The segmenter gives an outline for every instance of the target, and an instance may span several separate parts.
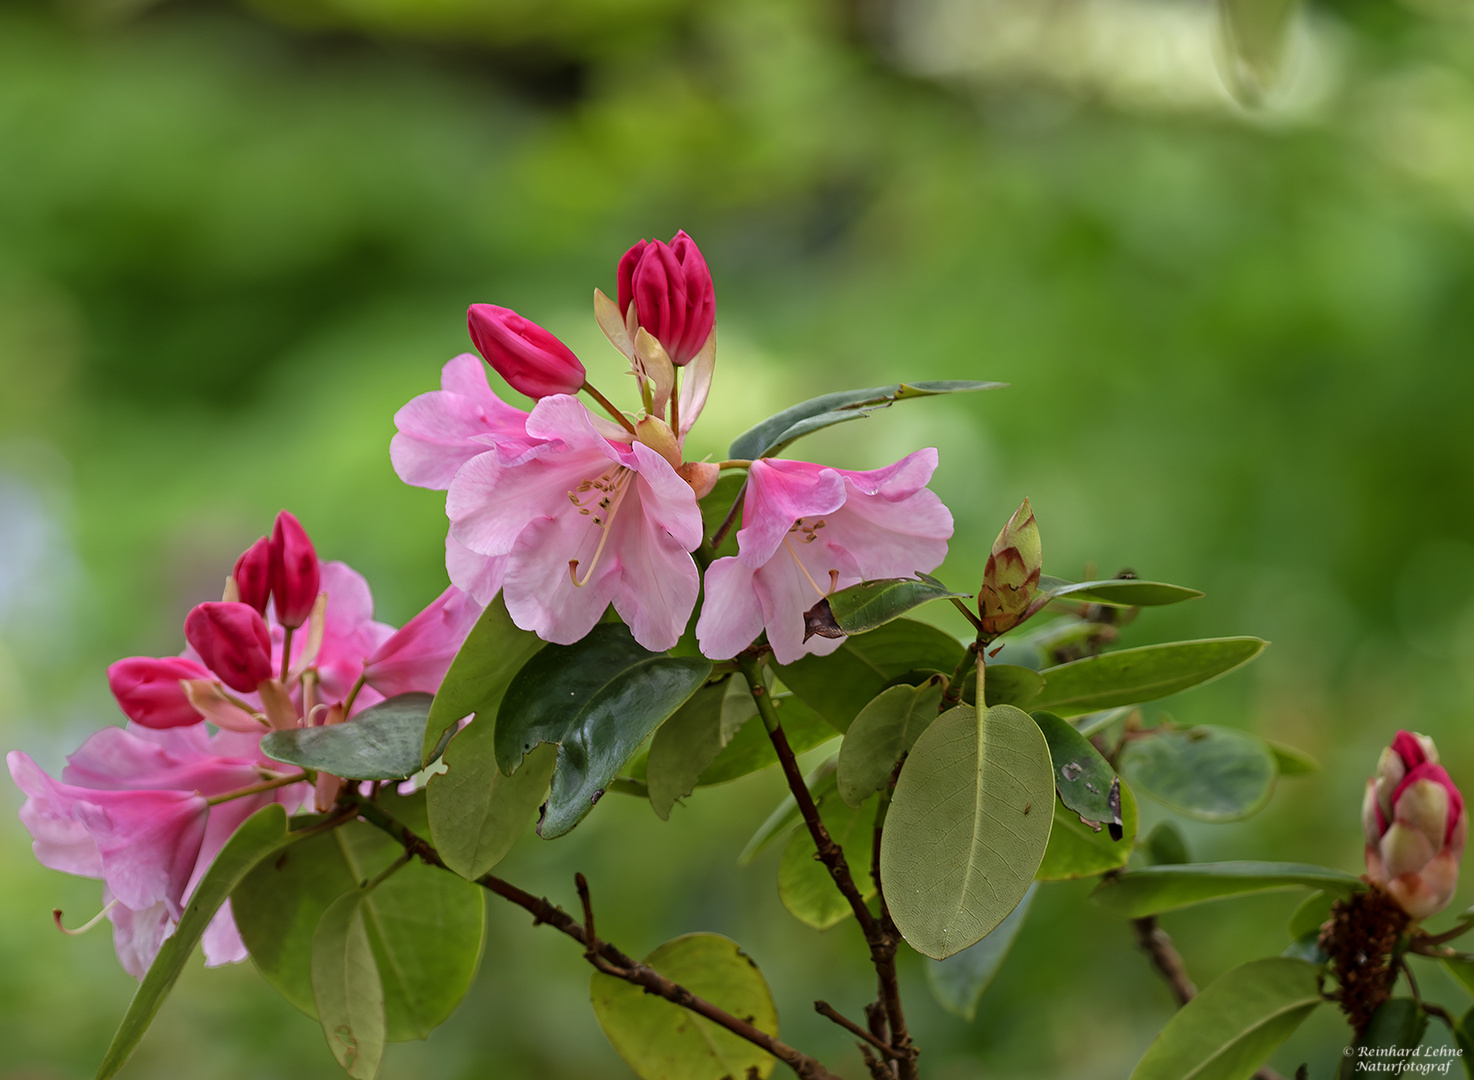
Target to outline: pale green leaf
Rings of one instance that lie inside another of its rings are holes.
[[[974,1019],[979,1001],[1005,960],[1026,919],[1038,888],[1037,884],[1031,885],[1018,905],[996,928],[977,943],[943,960],[925,960],[928,983],[936,1000],[949,1012],[969,1021]]]
[[[531,822],[548,793],[557,751],[549,744],[539,745],[510,778],[498,769],[494,751],[494,716],[484,716],[471,723],[452,740],[444,755],[446,771],[433,776],[426,787],[431,838],[447,867],[471,881],[489,872],[506,855]]]
[[[1249,636],[1181,642],[1121,650],[1042,669],[1046,684],[1039,697],[1030,703],[1033,709],[1050,711],[1064,717],[1156,700],[1215,679],[1252,660],[1268,645],[1264,640]]]
[[[1226,897],[1305,886],[1342,896],[1366,887],[1358,877],[1336,869],[1306,864],[1247,861],[1152,866],[1102,881],[1092,894],[1092,899],[1115,914],[1135,918]]]
[[[328,1045],[339,1065],[355,1080],[372,1080],[378,1071],[385,1044],[384,992],[361,908],[367,894],[356,889],[334,900],[320,918],[311,946],[311,971],[316,1009]]]
[[[1183,730],[1157,730],[1129,740],[1117,759],[1121,773],[1141,792],[1190,817],[1209,822],[1223,822],[1243,819],[1261,809],[1271,797],[1276,770],[1273,756],[1262,740],[1250,733],[1227,727],[1202,726]]]
[[[788,911],[801,921],[817,929],[824,930],[853,915],[850,905],[838,889],[826,866],[816,858],[816,847],[807,827],[793,832],[783,853],[778,872],[779,896]],[[851,807],[833,791],[819,801],[820,815],[831,837],[843,850],[856,886],[867,901],[876,891],[871,872],[875,818],[879,800],[870,800],[859,808]]]
[[[837,783],[840,796],[851,806],[857,807],[887,783],[894,768],[923,732],[936,718],[946,682],[945,677],[937,675],[916,686],[900,685],[886,689],[860,711],[843,738],[837,764]]]
[[[1052,600],[1069,600],[1124,607],[1168,605],[1202,597],[1203,593],[1198,590],[1166,583],[1133,579],[1112,579],[1073,583],[1047,576],[1041,576],[1038,586],[1040,594]]]

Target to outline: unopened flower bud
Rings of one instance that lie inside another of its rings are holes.
[[[987,564],[978,600],[983,632],[990,637],[997,636],[1017,625],[1023,618],[1036,592],[1042,568],[1042,552],[1040,536],[1029,502],[1026,498],[995,540]]]
[[[187,616],[184,627],[186,639],[204,663],[226,686],[243,693],[251,692],[272,675],[271,644],[268,629],[260,614],[247,604],[238,602],[209,602],[197,606]]]
[[[713,490],[720,475],[720,466],[712,462],[686,462],[677,469],[678,474],[690,485],[697,499],[702,499]]]
[[[474,345],[486,361],[517,391],[535,399],[557,394],[576,394],[585,383],[585,368],[572,351],[553,334],[509,309],[487,304],[474,304],[468,309],[468,326]]]
[[[270,593],[270,540],[263,536],[251,545],[237,560],[233,573],[239,600],[249,605],[262,615],[266,613],[266,606]]]
[[[200,722],[202,717],[191,704],[180,680],[208,679],[212,676],[201,664],[184,657],[151,658],[147,657],[132,657],[114,662],[107,671],[109,687],[123,712],[131,720],[146,727],[160,729],[185,726]]]
[[[1427,736],[1401,731],[1380,757],[1376,777],[1369,779],[1362,814],[1366,843],[1367,878],[1387,891],[1413,919],[1423,919],[1442,910],[1453,899],[1467,832],[1467,816],[1461,794],[1437,760],[1437,750]]]
[[[660,241],[639,241],[621,258],[617,273],[617,303],[620,313],[629,321],[632,304],[634,311],[633,327],[642,327],[660,342],[676,366],[684,366],[698,355],[713,330],[715,314],[714,288],[709,269],[694,241],[683,231],[679,231],[668,245]]]
[[[277,517],[269,544],[269,568],[270,590],[274,601],[277,620],[287,629],[295,629],[308,619],[317,600],[320,583],[320,565],[313,546],[301,523],[289,512],[283,509]]]

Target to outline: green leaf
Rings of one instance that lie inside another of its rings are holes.
[[[940,671],[950,676],[963,657],[963,647],[953,637],[930,625],[900,618],[869,633],[846,638],[836,651],[826,656],[809,655],[776,670],[783,683],[841,732],[846,731],[857,714],[886,687],[912,671]]]
[[[760,722],[754,722],[756,707],[744,686],[739,686],[744,707],[752,710],[713,762],[698,777],[697,786],[709,786],[726,782],[777,764],[778,760],[765,726]],[[821,716],[794,695],[779,693],[772,698],[790,746],[795,754],[801,754],[833,739],[840,733]],[[741,681],[733,679],[723,707],[723,729],[733,722],[734,694],[731,687]]]
[[[1094,746],[1070,724],[1049,712],[1036,712],[1031,715],[1044,734],[1049,747],[1057,790],[1064,805],[1086,820],[1097,823],[1119,824],[1120,815],[1119,794],[1113,795],[1117,788],[1117,777],[1110,765]]]
[[[779,896],[787,910],[801,921],[823,931],[853,915],[850,905],[837,888],[827,868],[816,857],[816,847],[807,827],[793,832],[783,854],[778,871]],[[858,809],[851,806],[831,791],[819,803],[820,815],[834,841],[843,848],[853,879],[867,901],[876,891],[871,873],[874,829],[878,800],[871,800]]]
[[[312,940],[310,968],[317,1012],[330,1049],[338,1063],[354,1080],[372,1080],[380,1065],[385,1043],[385,1011],[384,992],[363,916],[364,891],[354,889],[335,900],[322,915]]]
[[[927,981],[935,998],[948,1012],[968,1021],[974,1020],[979,1001],[1005,960],[1018,933],[1022,928],[1038,888],[1037,884],[1032,884],[1011,913],[991,932],[975,944],[943,960],[926,959]]]
[[[98,1080],[107,1080],[119,1071],[150,1025],[211,920],[233,889],[254,867],[296,842],[287,830],[287,818],[281,804],[272,804],[252,814],[231,836],[214,860],[194,891],[173,934],[166,939],[135,994],[98,1070]]]
[[[443,870],[417,862],[406,865],[372,891],[364,902],[364,918],[384,986],[388,1041],[423,1039],[449,1016],[468,990],[478,963],[484,936],[484,889]],[[293,1005],[316,1018],[310,967],[312,937],[324,912],[338,898],[385,869],[403,852],[401,847],[379,830],[362,822],[353,822],[303,840],[280,858],[262,861],[232,893],[232,912],[253,961],[267,981]],[[391,805],[390,812],[402,820],[412,816]]]
[[[372,780],[406,779],[421,769],[420,747],[433,696],[414,691],[393,697],[371,706],[342,724],[274,731],[263,736],[260,742],[262,752],[273,759],[351,779]]]
[[[1331,908],[1337,896],[1324,892],[1315,892],[1305,899],[1291,915],[1287,927],[1291,939],[1296,940],[1311,934],[1318,934],[1323,924],[1331,918]]]
[[[855,808],[886,785],[897,763],[910,749],[922,732],[936,719],[946,683],[945,676],[936,675],[917,686],[901,685],[885,690],[862,709],[851,725],[841,745],[837,767],[838,792],[844,801]]]
[[[881,852],[882,881],[893,918],[908,943],[924,954],[940,960],[966,948],[994,929],[1019,902],[1036,874],[1048,844],[1052,815],[1043,811],[1054,803],[1054,786],[1047,743],[1032,717],[1013,706],[1002,705],[981,712],[970,706],[957,706],[938,718],[917,740],[901,771],[886,821]]]
[[[1131,1076],[1131,1080],[1247,1080],[1322,1001],[1319,988],[1320,968],[1304,961],[1279,957],[1256,960],[1227,972],[1176,1013],[1148,1049]]]
[[[1293,776],[1310,774],[1318,771],[1321,767],[1315,758],[1295,748],[1269,740],[1263,740],[1273,755],[1279,775],[1286,776]]]
[[[723,705],[730,685],[741,683],[741,689],[746,690],[745,682],[739,678],[730,678],[723,682],[700,687],[657,731],[651,742],[644,775],[652,808],[662,820],[667,820],[675,803],[693,792],[701,775],[715,760],[723,748]]]
[[[1039,695],[1046,682],[1037,670],[1019,665],[988,662],[985,671],[985,696],[987,705],[1010,704],[1023,708]],[[961,703],[976,704],[976,665],[969,665],[962,682]]]
[[[751,862],[759,852],[775,839],[787,833],[802,817],[792,794],[787,794],[751,838],[739,856],[739,864],[745,865]],[[816,804],[836,789],[836,758],[830,758],[821,764],[805,778],[805,782]]]
[[[1456,1024],[1454,1030],[1454,1035],[1461,1053],[1467,1076],[1474,1078],[1474,1008],[1470,1008]]]
[[[1040,594],[1052,600],[1065,599],[1121,607],[1168,605],[1202,597],[1203,593],[1198,590],[1164,583],[1131,579],[1114,579],[1074,583],[1042,575],[1038,586]]]
[[[865,581],[830,594],[820,604],[826,606],[835,632],[817,631],[826,636],[865,633],[896,619],[917,607],[936,600],[952,598],[969,598],[971,594],[951,591],[935,579],[924,576],[920,578],[894,578]]]
[[[1158,699],[1215,679],[1254,659],[1269,643],[1255,637],[1235,637],[1181,642],[1121,650],[1043,669],[1046,685],[1040,696],[1031,703],[1033,709],[1048,710],[1065,717]]]
[[[1420,1046],[1429,1021],[1417,1002],[1410,998],[1392,998],[1383,1002],[1373,1014],[1366,1030],[1347,1047],[1347,1052],[1343,1055],[1337,1075],[1339,1080],[1351,1080],[1366,1075],[1365,1067],[1369,1060],[1389,1065],[1408,1060],[1411,1052]],[[1411,1070],[1401,1075],[1418,1075]]]
[[[594,1012],[611,1045],[642,1080],[722,1080],[726,1077],[763,1080],[771,1074],[775,1060],[759,1048],[698,1015],[616,977],[597,972],[592,976],[591,995]],[[755,963],[732,940],[712,933],[694,933],[670,940],[644,959],[646,965],[735,1016],[742,1017],[761,1030],[777,1036],[778,1019],[769,988]]]
[[[747,476],[745,472],[729,472],[719,477],[713,488],[699,503],[703,524],[703,537],[711,537],[725,519],[735,503],[743,497]],[[738,550],[736,536],[741,526],[741,510],[739,509],[732,525],[718,548],[714,550],[707,549],[711,559],[736,555]]]
[[[1152,829],[1145,840],[1146,856],[1150,865],[1182,865],[1191,861],[1185,839],[1180,830],[1174,823],[1168,820],[1159,821]]]
[[[674,657],[642,648],[623,624],[599,624],[582,640],[570,646],[549,645],[540,650],[514,677],[500,705],[494,738],[497,762],[509,774],[539,742],[558,743],[557,761],[546,811],[537,829],[548,840],[565,834],[578,824],[650,733],[680,707],[710,675],[712,663],[700,657]]]
[[[729,447],[729,458],[754,459],[775,455],[799,437],[838,423],[863,418],[876,409],[887,407],[895,401],[941,394],[1001,388],[1003,383],[953,380],[898,384],[826,394],[791,407],[771,416],[737,438]]]
[[[1474,962],[1455,958],[1447,958],[1442,961],[1448,971],[1470,994],[1474,996]]]
[[[1138,826],[1138,807],[1130,788],[1123,783],[1120,790],[1123,833],[1121,841],[1114,841],[1106,828],[1093,829],[1082,821],[1079,814],[1070,810],[1057,800],[1051,800],[1054,821],[1045,855],[1035,879],[1042,881],[1066,880],[1097,875],[1126,866]]]
[[[1276,773],[1274,758],[1262,740],[1249,733],[1226,727],[1206,726],[1183,730],[1162,730],[1128,741],[1118,758],[1120,772],[1140,791],[1190,817],[1209,822],[1237,821],[1260,810],[1270,798]]]
[[[503,696],[514,675],[545,644],[537,636],[516,626],[507,611],[502,595],[499,591],[484,611],[462,645],[435,696],[425,729],[421,752],[422,765],[427,766],[439,756],[454,726],[461,720],[474,714],[491,728]]]
[[[508,852],[526,830],[547,795],[556,759],[556,748],[545,744],[539,746],[510,778],[498,770],[494,751],[495,716],[487,715],[471,723],[453,738],[444,755],[446,771],[431,777],[427,789],[430,836],[447,867],[471,881],[489,872]]]
[[[1136,918],[1226,897],[1304,886],[1343,896],[1366,887],[1359,878],[1336,869],[1305,864],[1241,861],[1157,866],[1136,870],[1101,882],[1092,893],[1092,899],[1114,913],[1126,917]]]

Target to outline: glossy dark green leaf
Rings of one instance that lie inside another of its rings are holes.
[[[1045,881],[1066,880],[1098,875],[1125,866],[1130,856],[1138,825],[1138,807],[1130,788],[1123,784],[1120,789],[1122,825],[1122,839],[1114,841],[1107,827],[1094,828],[1056,799],[1052,804],[1054,819],[1048,846],[1035,879]]]
[[[1057,791],[1063,804],[1090,822],[1120,825],[1121,807],[1115,771],[1094,746],[1070,724],[1051,713],[1040,711],[1031,714],[1043,733],[1049,746]]]
[[[644,740],[707,680],[712,663],[700,657],[676,657],[643,649],[621,623],[597,625],[584,639],[570,646],[547,645],[518,671],[501,702],[494,739],[498,765],[509,774],[538,743],[549,742],[558,744],[557,761],[546,811],[537,829],[548,840],[565,834],[581,821]]]
[[[1131,1075],[1131,1080],[1245,1080],[1286,1040],[1323,1001],[1319,988],[1320,968],[1304,961],[1280,957],[1255,960],[1224,974],[1178,1011],[1149,1047]]]
[[[455,736],[444,754],[446,771],[431,777],[426,790],[431,838],[447,867],[471,881],[489,872],[508,852],[534,819],[549,790],[557,749],[547,744],[536,747],[522,767],[509,777],[500,772],[494,754],[495,716],[479,717]]]
[[[1040,594],[1051,599],[1062,599],[1123,607],[1168,605],[1202,597],[1203,593],[1197,590],[1165,583],[1130,579],[1113,579],[1075,583],[1042,575],[1038,586]]]
[[[736,459],[753,459],[775,455],[799,437],[832,425],[864,417],[878,408],[887,407],[896,401],[933,395],[1001,388],[1004,383],[952,380],[896,384],[827,394],[790,407],[768,418],[737,438],[729,447],[729,457]]]
[[[1406,1060],[1421,1044],[1429,1023],[1428,1016],[1412,998],[1391,998],[1381,1004],[1373,1014],[1366,1030],[1346,1048],[1351,1052],[1343,1054],[1337,1080],[1354,1080],[1371,1074],[1365,1068],[1371,1061],[1386,1065]],[[1419,1075],[1416,1071],[1401,1075]]]
[[[785,835],[801,820],[801,814],[792,795],[788,794],[756,831],[739,856],[739,864],[747,865],[772,841]],[[816,804],[836,789],[836,758],[829,758],[805,777],[805,782]]]
[[[787,910],[801,921],[819,930],[826,930],[854,914],[850,905],[837,888],[827,868],[816,857],[816,847],[807,827],[793,831],[783,853],[778,870],[778,886],[780,898]],[[878,800],[872,799],[859,808],[850,806],[834,792],[829,792],[818,803],[820,814],[832,838],[843,850],[855,884],[867,900],[876,893],[871,872],[875,821]]]
[[[1306,864],[1240,861],[1156,866],[1129,872],[1101,882],[1092,893],[1092,899],[1106,909],[1125,917],[1136,918],[1227,897],[1298,887],[1318,889],[1341,897],[1366,887],[1358,877],[1336,869]]]
[[[972,706],[959,706],[938,717],[916,742],[902,767],[885,824],[881,853],[881,872],[886,897],[897,926],[910,945],[937,960],[967,948],[992,930],[1019,902],[1035,877],[1048,844],[1053,815],[1044,811],[1054,803],[1054,785],[1047,743],[1031,717],[1014,706],[999,705],[980,713]]]
[[[1291,915],[1287,927],[1291,939],[1298,939],[1310,934],[1318,934],[1323,925],[1331,916],[1331,908],[1337,897],[1331,893],[1315,892],[1306,898]]]
[[[478,963],[484,935],[484,889],[443,870],[413,861],[374,889],[364,901],[366,925],[384,986],[388,1041],[422,1039],[449,1016],[469,988]],[[232,908],[239,929],[258,971],[293,1005],[316,1018],[310,968],[311,944],[318,922],[331,903],[388,867],[403,851],[392,839],[366,823],[354,822],[307,838],[278,858],[261,862],[232,893]],[[385,792],[380,798],[401,821],[412,817]]]
[[[356,888],[335,900],[322,915],[312,940],[310,964],[316,1009],[330,1050],[341,1067],[355,1080],[372,1080],[379,1068],[385,1044],[384,992],[364,919],[363,906],[366,893]]]
[[[968,1021],[974,1020],[980,999],[1002,965],[1026,919],[1038,888],[1037,883],[1030,886],[1017,906],[996,928],[977,943],[943,960],[926,959],[925,963],[929,986],[935,998],[947,1011]]]
[[[862,582],[830,594],[824,601],[837,633],[827,633],[823,636],[837,636],[841,634],[862,634],[894,620],[924,604],[948,598],[970,598],[971,594],[952,591],[933,578],[893,578]]]
[[[1148,834],[1145,841],[1145,854],[1150,865],[1179,865],[1191,862],[1185,838],[1179,828],[1171,821],[1165,820],[1157,823]]]
[[[1180,642],[1117,651],[1042,669],[1046,684],[1039,697],[1031,703],[1031,708],[1051,711],[1065,717],[1132,704],[1156,700],[1215,679],[1252,660],[1268,645],[1264,640],[1249,636]]]
[[[610,1043],[641,1080],[720,1080],[724,1077],[763,1080],[771,1074],[775,1061],[766,1052],[706,1019],[626,981],[601,973],[592,976],[591,997],[595,1014]],[[698,933],[679,937],[662,945],[643,960],[646,965],[731,1014],[742,1017],[761,1030],[777,1036],[778,1017],[768,986],[756,964],[731,940],[716,934]]]
[[[545,644],[535,634],[520,629],[512,622],[499,591],[483,612],[458,652],[437,693],[426,724],[421,751],[422,764],[428,766],[442,752],[454,726],[463,719],[474,714],[492,728],[502,698],[514,675]]]
[[[1318,771],[1320,766],[1316,759],[1296,748],[1268,740],[1263,740],[1273,755],[1279,775],[1286,776],[1307,775]]]
[[[351,779],[374,780],[406,779],[421,769],[421,746],[433,696],[413,691],[383,701],[363,710],[342,724],[272,731],[261,738],[261,751],[273,759]]]
[[[962,658],[964,647],[948,634],[927,624],[900,618],[865,634],[846,638],[837,650],[828,656],[809,655],[776,670],[783,683],[841,732],[846,731],[859,711],[892,682],[909,673],[939,671],[950,676]]]
[[[1120,773],[1140,791],[1186,815],[1203,821],[1220,822],[1239,820],[1261,809],[1270,798],[1276,773],[1274,758],[1263,741],[1249,733],[1226,727],[1204,726],[1183,730],[1160,730],[1128,742],[1118,757]]]
[[[211,864],[192,895],[173,934],[163,944],[135,994],[98,1070],[97,1080],[107,1080],[118,1072],[143,1036],[215,914],[241,880],[255,867],[290,847],[297,840],[288,833],[286,814],[280,804],[272,804],[251,815],[232,835]]]
[[[936,675],[917,686],[901,685],[885,690],[862,709],[845,735],[838,758],[837,781],[839,796],[851,806],[857,807],[887,784],[892,771],[920,735],[936,718],[946,682],[945,677]]]

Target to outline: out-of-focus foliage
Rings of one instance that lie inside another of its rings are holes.
[[[801,453],[854,468],[882,465],[919,443],[942,451],[935,486],[958,517],[944,582],[974,591],[997,529],[1027,494],[1044,536],[1045,572],[1081,581],[1132,568],[1208,594],[1122,629],[1123,645],[1213,634],[1260,635],[1275,645],[1252,670],[1166,705],[1178,723],[1239,726],[1311,751],[1324,771],[1281,782],[1268,810],[1238,826],[1183,825],[1194,855],[1361,865],[1357,810],[1362,778],[1396,726],[1434,735],[1456,782],[1474,781],[1474,415],[1474,13],[1463,0],[1302,5],[1291,21],[1280,78],[1251,109],[1227,91],[1218,10],[1198,0],[917,0],[730,0],[726,3],[491,0],[66,1],[7,4],[0,19],[0,734],[49,766],[114,713],[102,671],[117,656],[177,650],[183,612],[217,593],[230,561],[285,504],[302,518],[323,552],[364,570],[397,623],[443,588],[441,502],[396,481],[386,456],[394,408],[435,384],[441,362],[465,347],[464,306],[481,300],[518,308],[574,345],[602,386],[622,368],[589,316],[592,288],[612,289],[616,256],[637,237],[693,233],[718,279],[719,387],[692,439],[714,454],[777,406],[834,388],[916,379],[1002,379],[1012,390],[911,403],[812,437]],[[574,868],[594,883],[602,931],[635,955],[692,929],[741,940],[770,980],[786,1038],[859,1073],[849,1039],[799,1004],[821,995],[853,1015],[871,985],[845,923],[821,936],[786,915],[773,882],[781,844],[744,869],[734,855],[779,797],[771,772],[698,792],[661,823],[640,800],[609,798],[565,840],[523,839],[501,872],[570,906]],[[916,956],[902,967],[929,1076],[1123,1076],[1172,1009],[1122,922],[1084,902],[1088,882],[1041,885],[1028,921],[970,1025],[930,1007]],[[0,853],[0,1076],[89,1077],[133,988],[101,932],[70,940],[48,930],[52,906],[75,922],[97,908],[97,888],[36,867],[3,789]],[[429,1042],[391,1045],[384,1077],[620,1077],[628,1074],[588,1014],[586,965],[567,943],[490,904],[486,952],[469,1000]],[[192,965],[126,1075],[215,1078],[327,1076],[317,1024],[293,1011],[247,966],[207,973]],[[1252,956],[1278,952],[1294,894],[1165,915],[1199,986]],[[1343,1028],[1323,1009],[1273,1059],[1326,1077]],[[1167,812],[1143,798],[1142,836]]]

